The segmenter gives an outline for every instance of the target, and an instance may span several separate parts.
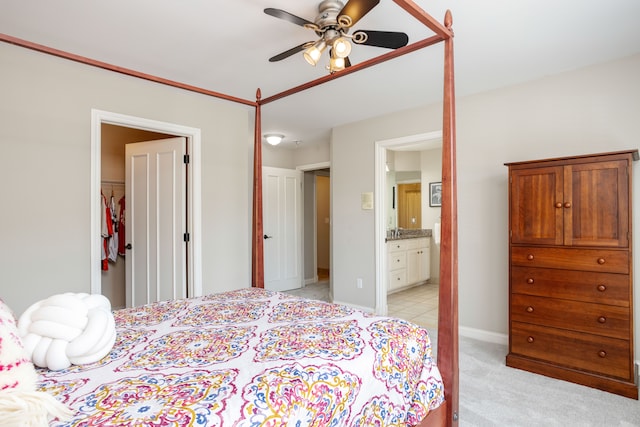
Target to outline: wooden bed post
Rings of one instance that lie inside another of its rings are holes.
[[[444,380],[447,411],[447,425],[457,425],[459,414],[459,353],[458,330],[458,237],[457,214],[456,150],[455,117],[454,70],[453,61],[453,37],[447,37],[444,41],[444,77],[443,122],[442,179],[442,218],[440,262],[440,278],[438,332],[438,350],[437,363]],[[447,10],[444,23],[447,29],[451,30],[452,22],[451,12]]]
[[[252,287],[264,288],[264,273],[263,228],[262,184],[261,125],[261,107],[260,103],[261,95],[261,90],[257,88],[256,95],[255,120],[254,149],[253,187],[252,236]]]

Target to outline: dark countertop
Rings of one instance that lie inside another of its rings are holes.
[[[426,237],[432,237],[432,229],[400,229],[398,237],[388,237],[391,235],[391,231],[387,231],[387,237],[385,238],[385,242],[392,241],[400,240],[411,239]]]

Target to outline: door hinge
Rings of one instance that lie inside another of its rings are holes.
[[[184,233],[184,240],[185,242],[189,242],[190,240],[190,233]]]
[[[185,164],[189,164],[190,160],[190,156],[187,154],[185,154],[183,159]]]

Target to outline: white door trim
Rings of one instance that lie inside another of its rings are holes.
[[[375,313],[379,315],[387,315],[387,267],[386,246],[385,242],[386,236],[385,206],[386,206],[386,149],[409,148],[418,144],[442,139],[442,131],[431,132],[378,141],[375,142],[375,191],[374,200],[378,201],[374,205],[375,226],[376,290],[376,300]]]
[[[100,267],[101,251],[100,231],[101,213],[100,191],[101,185],[101,127],[103,123],[186,137],[188,142],[190,158],[188,173],[188,198],[187,205],[190,240],[187,244],[190,256],[187,265],[188,278],[187,289],[190,296],[202,296],[202,257],[201,232],[202,228],[201,205],[201,129],[190,127],[95,109],[91,109],[91,230],[90,255],[91,269],[90,287],[92,294],[101,294],[101,271]]]

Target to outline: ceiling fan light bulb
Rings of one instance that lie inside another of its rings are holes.
[[[305,51],[303,55],[306,61],[311,65],[315,66],[319,60],[323,52],[326,47],[326,44],[324,40],[318,40],[314,45],[310,47]]]
[[[340,71],[345,69],[345,62],[344,58],[336,57],[332,57],[330,60],[330,72],[335,72]]]
[[[275,146],[279,144],[285,136],[278,134],[266,134],[265,137],[266,140],[270,145]]]
[[[352,48],[351,44],[347,39],[343,37],[339,37],[334,41],[332,46],[332,50],[337,57],[342,58],[346,58],[351,52],[351,48]]]

